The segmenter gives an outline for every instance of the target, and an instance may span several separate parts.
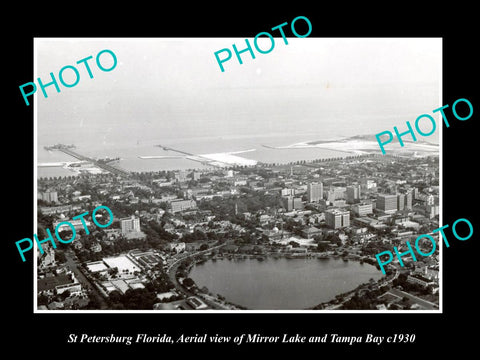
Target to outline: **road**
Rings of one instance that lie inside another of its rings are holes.
[[[66,258],[66,263],[67,265],[75,275],[76,279],[81,283],[83,288],[90,289],[94,297],[96,297],[100,304],[100,309],[102,310],[108,308],[108,305],[105,300],[96,287],[95,284],[91,283],[89,279],[87,279],[83,273],[79,270],[77,264],[73,259],[71,255],[65,250],[64,254]]]
[[[386,281],[386,284],[390,284],[393,283],[394,280],[397,279],[400,274],[400,272],[396,267],[395,269],[395,273],[394,277],[393,277],[389,280]]]
[[[345,296],[341,303],[328,307],[329,310],[339,309],[355,295],[355,291],[354,289],[351,293]],[[385,283],[378,283],[379,286],[388,285],[389,285],[396,279],[397,279],[400,273],[398,269],[395,269],[395,275],[390,279],[385,281]]]
[[[226,245],[227,244],[222,244],[202,251],[196,252],[185,256],[177,260],[168,267],[166,271],[171,281],[174,285],[177,290],[181,293],[188,297],[195,296],[199,296],[196,294],[191,292],[185,288],[177,281],[176,274],[178,267],[182,261],[188,258],[204,254],[210,252]],[[216,309],[225,309],[225,307],[213,301],[209,300],[204,297],[201,297],[204,302],[211,308]]]
[[[405,296],[406,297],[411,301],[418,304],[424,308],[428,310],[437,310],[439,306],[435,304],[428,301],[415,296],[406,292],[396,289],[392,289],[388,291],[391,294],[398,296],[402,298]],[[396,268],[395,270],[396,272],[394,276],[390,280],[386,281],[386,284],[391,284],[396,279],[397,279],[400,274],[400,270]]]
[[[226,245],[227,245],[225,242],[224,244],[218,245],[214,247],[204,250],[189,254],[181,258],[177,259],[174,263],[170,264],[166,271],[168,273],[169,273],[173,266],[177,265],[178,264],[182,261],[190,257],[192,257],[206,253],[210,252]]]
[[[427,310],[438,310],[438,306],[435,304],[420,298],[413,295],[397,289],[392,289],[388,291],[388,292],[401,298],[406,297],[411,301],[418,304]]]

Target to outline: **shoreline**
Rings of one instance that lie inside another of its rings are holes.
[[[284,258],[289,260],[302,259],[309,259],[328,260],[332,259],[336,260],[353,261],[359,262],[361,264],[368,264],[372,266],[376,266],[365,259],[350,256],[343,257],[339,255],[320,253],[316,253],[302,254],[297,255],[282,253],[252,254],[239,253],[241,254],[228,254],[220,257],[217,255],[209,257],[200,261],[194,261],[190,263],[185,271],[189,276],[195,264],[196,265],[204,263],[208,261],[227,260],[253,260],[262,261],[266,259],[275,259]],[[201,287],[200,289],[196,283],[191,287],[196,289],[196,295],[207,295],[225,303],[234,306],[236,310],[258,310],[248,308],[244,305],[236,304],[226,300],[225,296],[221,294],[212,294],[209,290],[206,294],[201,292]],[[354,288],[345,292],[336,295],[329,300],[304,308],[295,310],[329,310],[327,309],[315,309],[316,307],[325,305],[336,299],[340,296],[345,297],[352,293],[356,292],[359,287],[365,286],[366,283],[361,283]],[[375,281],[375,284],[380,286],[382,282],[384,282],[386,277],[384,276]],[[220,295],[224,300],[218,298]],[[173,274],[176,278],[177,273]]]

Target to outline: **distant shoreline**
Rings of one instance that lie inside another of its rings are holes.
[[[272,146],[258,143],[257,155],[258,159],[245,158],[245,164],[252,167],[259,166],[289,165],[299,161],[308,163],[335,158],[339,159],[357,156],[381,155],[381,151],[374,135],[358,135],[336,140],[315,140],[303,142],[299,142],[284,146]],[[145,162],[143,165],[137,166],[136,159],[132,158],[124,158],[121,167],[133,173],[167,171],[194,170],[208,170],[209,168],[201,167],[187,159],[175,160],[160,160],[155,164]],[[396,138],[387,148],[387,155],[412,156],[419,157],[435,155],[440,155],[440,146],[423,140],[415,142],[404,139],[405,146],[401,147]],[[75,172],[63,168],[45,167],[37,166],[37,178],[48,177],[58,177],[77,176]],[[306,155],[292,152],[287,156],[279,156],[286,150],[302,150],[309,150],[313,152]],[[50,159],[52,163],[69,163],[64,160]],[[325,154],[315,153],[320,150],[327,150]],[[257,161],[257,165],[250,165],[252,161]],[[329,152],[336,152],[335,155]],[[261,151],[261,147],[266,148]]]

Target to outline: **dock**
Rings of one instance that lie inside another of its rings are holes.
[[[105,162],[96,160],[80,154],[72,150],[72,148],[76,148],[72,145],[66,145],[59,144],[49,147],[44,147],[48,150],[55,150],[60,151],[79,160],[84,161],[90,162],[97,167],[107,171],[115,175],[127,177],[131,174],[128,171],[117,167],[112,166]]]

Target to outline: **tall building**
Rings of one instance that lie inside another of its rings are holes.
[[[299,197],[294,197],[293,200],[293,208],[297,210],[303,210],[304,206],[303,205],[302,199]]]
[[[397,210],[397,195],[391,194],[378,194],[376,200],[376,209],[383,212],[388,213],[395,213]]]
[[[318,209],[321,211],[325,211],[327,208],[327,200],[323,199],[320,199],[318,203],[319,205],[318,204]]]
[[[140,223],[139,218],[137,218],[133,215],[130,217],[120,219],[121,226],[121,230],[122,234],[127,234],[133,232],[140,232]]]
[[[178,182],[186,182],[187,180],[187,175],[186,171],[182,170],[179,171],[175,173],[175,178],[177,181]]]
[[[413,188],[413,199],[419,199],[419,195],[420,195],[418,188],[414,187],[416,188]]]
[[[321,183],[308,183],[307,188],[307,198],[308,202],[317,202],[321,199],[323,198],[323,184]]]
[[[325,218],[327,225],[331,228],[335,229],[350,226],[350,212],[337,209],[333,209],[325,211]]]
[[[281,190],[281,195],[284,196],[291,196],[295,195],[295,189],[291,188],[285,188]]]
[[[354,203],[355,201],[360,199],[361,192],[361,188],[360,185],[350,185],[352,186],[347,186],[346,191],[347,202],[350,203]]]
[[[194,171],[193,173],[192,171],[192,179],[196,181],[200,179],[201,175],[201,173],[199,172]]]
[[[292,211],[293,209],[293,196],[287,195],[289,196],[284,196],[282,197],[282,201],[283,205],[287,211]]]
[[[48,192],[39,193],[38,196],[39,194],[38,198],[45,201],[57,203],[58,201],[58,193],[55,191],[46,191]]]
[[[413,191],[407,191],[405,195],[405,205],[404,203],[405,209],[411,210],[412,208],[413,195]]]
[[[287,211],[298,210],[302,210],[303,208],[303,204],[301,198],[292,196],[290,195],[291,196],[287,196],[283,197],[283,202],[284,206]]]
[[[371,203],[367,204],[368,203],[359,203],[361,204],[357,204],[353,205],[352,209],[354,212],[356,214],[361,217],[368,215],[373,213],[373,207]]]
[[[333,202],[336,200],[341,199],[345,199],[345,195],[346,189],[345,187],[332,187],[328,190],[327,195],[327,200],[331,202]]]
[[[428,195],[426,198],[426,205],[435,205],[436,203],[434,195]]]
[[[405,198],[406,198],[405,194],[399,193],[401,194],[397,194],[397,207],[398,211],[404,210],[405,206]]]
[[[431,219],[437,215],[439,215],[439,205],[435,205],[436,204],[432,205],[426,205],[425,208],[425,215],[429,217]]]
[[[363,186],[364,190],[368,190],[376,188],[377,186],[376,182],[374,180],[363,178],[365,179],[361,179],[361,186]]]

